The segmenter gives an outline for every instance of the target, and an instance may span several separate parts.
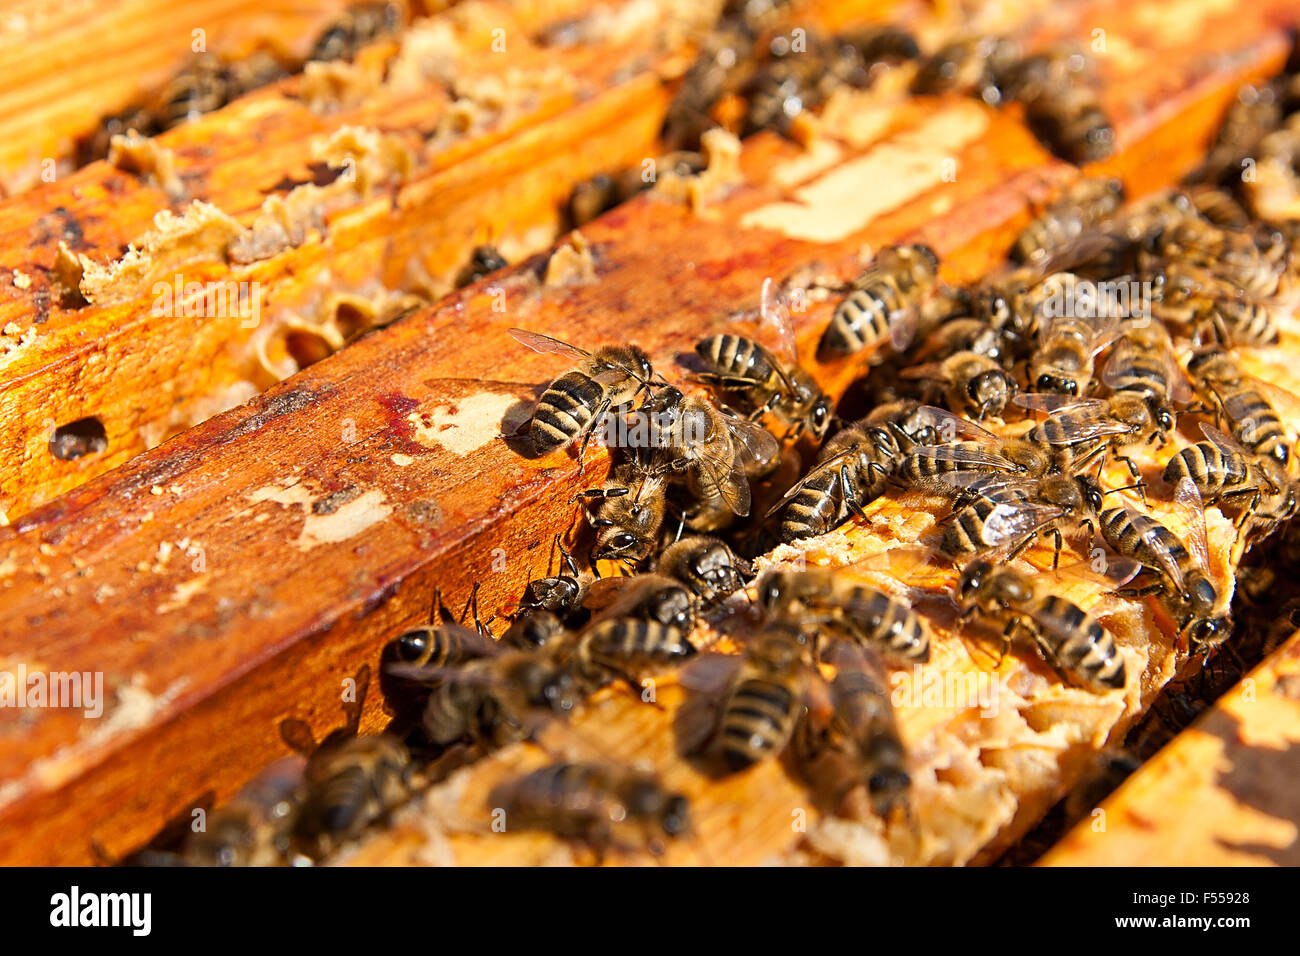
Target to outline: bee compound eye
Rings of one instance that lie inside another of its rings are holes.
[[[426,653],[429,645],[428,632],[422,629],[417,629],[406,632],[397,638],[397,648],[398,654],[403,660],[410,661],[417,660]]]

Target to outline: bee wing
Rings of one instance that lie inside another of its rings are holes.
[[[1086,230],[1068,241],[1050,249],[1042,248],[1036,251],[1025,264],[1037,280],[1059,272],[1075,271],[1082,265],[1096,259],[1111,249],[1116,243],[1116,238],[1100,229]]]
[[[944,567],[935,564],[936,560],[947,562],[947,558],[932,548],[919,544],[893,548],[855,560],[846,566],[853,571],[872,576],[881,589],[893,597],[914,605],[919,601],[933,597],[936,592],[947,593],[950,578],[951,563]]]
[[[990,451],[958,445],[930,445],[914,448],[913,453],[938,460],[951,461],[965,465],[980,466],[1006,471],[1016,470],[1015,464],[1008,459]]]
[[[1094,561],[1085,561],[1058,568],[1055,573],[1057,577],[1107,589],[1122,587],[1139,574],[1143,567],[1140,562],[1128,557],[1107,554]]]
[[[982,533],[985,543],[995,548],[1014,542],[1062,516],[1064,512],[1058,508],[1027,502],[1005,502],[996,505],[985,520]]]
[[[1257,389],[1286,423],[1300,419],[1300,396],[1285,388],[1251,375],[1242,376],[1249,384]],[[1293,431],[1288,425],[1288,433]]]
[[[729,464],[704,456],[696,456],[693,461],[708,474],[710,481],[714,484],[727,507],[740,518],[749,515],[751,504],[751,493],[748,480],[740,456],[734,453]]]
[[[824,469],[837,469],[844,460],[856,453],[855,449],[851,447],[823,461],[816,463],[804,477],[789,489],[786,493],[765,515],[765,520],[772,517],[794,498],[813,477],[820,475]]]
[[[1122,505],[1129,519],[1138,531],[1143,541],[1151,550],[1161,568],[1180,590],[1185,586],[1181,569],[1177,561],[1165,546],[1160,541],[1157,535],[1157,522],[1149,516],[1127,504]]]
[[[937,476],[939,482],[960,490],[975,490],[982,494],[987,495],[1013,488],[1019,488],[1029,491],[1036,487],[1036,482],[1008,473],[991,473],[979,470],[961,470]]]
[[[760,309],[761,325],[774,331],[779,347],[779,357],[792,363],[798,362],[796,341],[785,300],[784,294],[773,291],[775,284],[771,277],[765,277],[762,288]]]
[[[1186,544],[1193,557],[1204,570],[1209,568],[1209,550],[1203,500],[1194,482],[1189,478],[1183,478],[1176,486],[1173,501],[1174,508],[1187,529],[1184,536]]]
[[[891,310],[888,319],[888,328],[891,344],[895,351],[903,352],[910,346],[916,335],[920,319],[919,308],[913,307]]]
[[[1023,392],[1013,396],[1012,401],[1021,407],[1050,415],[1063,410],[1071,411],[1084,410],[1094,411],[1104,414],[1107,403],[1098,399],[1089,399],[1053,393],[1039,393]]]
[[[543,334],[518,328],[509,328],[509,333],[515,340],[535,351],[542,353],[551,353],[560,354],[580,360],[584,360],[590,357],[590,353],[577,347]]]
[[[930,427],[937,431],[943,441],[952,441],[959,435],[991,444],[996,444],[998,440],[994,434],[975,423],[944,409],[928,405],[923,405],[916,408],[909,417],[914,421]]]
[[[744,464],[756,463],[773,460],[781,451],[780,442],[774,435],[759,423],[729,415],[729,423],[737,453]]]
[[[685,665],[680,672],[680,683],[688,689],[707,694],[715,694],[721,692],[730,682],[742,663],[741,656],[710,653],[697,656]]]

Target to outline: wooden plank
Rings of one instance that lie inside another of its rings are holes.
[[[72,862],[89,860],[91,839],[113,855],[131,849],[206,790],[223,797],[279,751],[273,726],[291,713],[321,728],[337,722],[338,682],[375,657],[394,630],[424,617],[435,580],[455,602],[482,580],[484,606],[497,609],[545,566],[548,542],[570,523],[572,491],[598,481],[606,461],[596,454],[580,477],[570,458],[523,459],[496,437],[512,406],[523,406],[558,369],[549,357],[522,353],[505,332],[512,324],[541,328],[588,346],[612,340],[642,342],[664,367],[702,332],[726,327],[725,311],[755,305],[761,280],[815,259],[848,274],[861,248],[916,234],[933,240],[953,278],[986,270],[1025,219],[1029,203],[1074,173],[1046,156],[1015,119],[960,100],[901,104],[891,116],[892,142],[912,150],[948,148],[961,170],[955,182],[941,182],[937,163],[907,190],[900,178],[880,184],[900,202],[824,244],[740,226],[746,214],[788,198],[773,171],[806,159],[795,147],[763,136],[748,144],[741,160],[745,183],[703,217],[651,196],[617,210],[587,229],[600,283],[539,289],[524,268],[501,282],[508,310],[492,310],[499,298],[480,285],[372,335],[264,394],[34,511],[0,534],[0,630],[15,637],[6,666],[104,672],[109,702],[98,722],[62,710],[0,714],[0,826],[23,840],[0,848],[4,861]],[[1110,167],[1143,182],[1148,135],[1180,137],[1166,172],[1172,179],[1192,167],[1211,130],[1191,120],[1216,116],[1241,80],[1275,71],[1285,53],[1285,37],[1269,25],[1279,8],[1265,6],[1248,16],[1215,17],[1189,49],[1232,51],[1212,72],[1182,55],[1179,92],[1152,97],[1150,73],[1137,71],[1107,97],[1137,104],[1119,128],[1125,151]],[[829,308],[821,304],[798,318],[801,351],[809,355]],[[756,834],[752,851],[788,849],[788,813],[783,828]],[[838,394],[855,372],[847,364],[816,369],[824,386]],[[641,719],[639,707],[610,700],[612,733]],[[870,144],[844,147],[844,163],[869,159]],[[377,703],[371,704],[365,726],[378,727]],[[956,660],[951,641],[938,660]],[[1050,774],[1039,797],[1061,782]]]
[[[298,315],[312,320],[323,296],[334,289],[372,297],[385,289],[446,291],[476,245],[492,239],[513,257],[545,249],[563,224],[562,203],[574,183],[612,165],[632,164],[655,152],[656,134],[670,95],[657,71],[673,70],[655,28],[565,51],[541,48],[527,38],[546,23],[514,17],[508,6],[474,2],[450,12],[466,64],[457,81],[468,88],[502,76],[514,84],[562,67],[572,85],[553,84],[524,106],[459,139],[423,144],[448,109],[449,96],[441,84],[392,82],[357,106],[321,115],[295,99],[303,80],[294,78],[157,138],[174,155],[186,201],[102,163],[0,206],[0,248],[11,249],[0,285],[0,327],[9,328],[0,360],[0,412],[7,424],[0,442],[0,511],[9,519],[129,459],[178,431],[263,390],[281,374],[259,358],[287,359],[285,338]],[[103,304],[68,304],[56,268],[61,243],[103,265],[146,234],[160,209],[181,213],[192,199],[208,201],[246,226],[254,221],[264,200],[312,179],[312,148],[347,127],[379,130],[402,141],[415,159],[411,175],[332,202],[322,235],[313,231],[299,247],[250,265],[228,265],[220,254],[199,255],[175,269],[185,283],[223,283],[250,291],[257,310],[165,309],[156,316],[156,275],[119,285]],[[105,430],[106,449],[74,460],[58,460],[48,447],[53,428],[92,415]],[[490,53],[495,28],[514,38],[508,56]]]
[[[1292,866],[1300,864],[1300,803],[1293,784],[1300,766],[1300,634],[1296,634],[1101,803],[1039,862],[1049,866]]]
[[[348,0],[296,0],[292,3],[269,4],[252,0],[195,0],[186,4],[184,18],[177,19],[173,5],[162,0],[121,0],[109,4],[84,0],[20,0],[6,3],[0,14],[0,74],[6,78],[0,93],[0,195],[14,195],[38,184],[51,170],[42,164],[52,160],[57,176],[67,174],[77,140],[93,131],[100,118],[134,105],[141,97],[164,86],[195,52],[195,45],[218,57],[236,59],[251,54],[259,42],[268,42],[290,59],[305,59],[318,33],[345,10]]]

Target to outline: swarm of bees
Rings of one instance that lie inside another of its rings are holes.
[[[640,694],[646,681],[673,672],[692,695],[691,720],[678,721],[678,752],[706,775],[742,774],[761,762],[787,758],[827,814],[910,821],[911,760],[888,693],[890,670],[929,662],[932,610],[958,631],[1031,652],[1057,680],[1092,695],[1124,694],[1139,678],[1099,617],[1059,593],[1070,578],[1128,600],[1154,600],[1189,656],[1231,651],[1233,578],[1210,560],[1204,509],[1215,505],[1234,520],[1233,560],[1284,526],[1298,508],[1292,451],[1300,400],[1249,375],[1239,352],[1277,342],[1300,275],[1295,221],[1262,218],[1259,205],[1208,182],[1205,170],[1188,187],[1126,204],[1119,182],[1082,176],[1022,231],[1003,267],[962,289],[945,284],[935,251],[917,243],[882,248],[854,280],[822,289],[837,298],[816,351],[819,360],[857,364],[868,414],[846,420],[800,360],[787,309],[794,284],[765,283],[757,306],[695,344],[671,382],[636,344],[579,347],[532,330],[511,329],[520,345],[555,358],[556,373],[518,433],[540,455],[587,457],[594,441],[611,449],[609,479],[575,496],[581,518],[569,544],[556,538],[557,573],[528,582],[496,636],[472,600],[457,619],[435,597],[429,623],[396,636],[382,652],[380,682],[393,723],[380,737],[357,737],[354,721],[321,744],[291,735],[306,764],[286,786],[281,766],[224,809],[220,827],[184,850],[188,862],[244,863],[319,858],[384,817],[451,756],[457,765],[565,725],[596,692]],[[544,829],[595,852],[658,851],[692,831],[688,802],[650,769],[591,755],[562,758],[493,790],[489,809],[504,811],[507,829]],[[962,90],[992,103],[1015,99],[1064,154],[1083,160],[1103,155],[1112,141],[1077,55],[1066,50],[1025,58],[1004,41],[971,41],[920,61],[917,90]],[[837,568],[790,566],[767,557],[777,544],[798,547],[847,523],[869,521],[868,506],[883,496],[941,513],[929,537]],[[694,102],[676,108],[696,115],[733,88],[769,93],[808,80],[780,56],[740,71],[759,34],[742,21],[695,65]],[[836,82],[862,82],[878,59],[919,56],[900,34],[885,30],[838,39]],[[1231,168],[1223,153],[1266,138],[1242,132],[1244,107],[1232,112],[1206,170]],[[703,632],[727,632],[741,652],[720,653],[704,644]],[[1023,562],[1033,546],[1051,544],[1051,571]],[[1279,80],[1267,116],[1279,127],[1289,121],[1284,107]],[[751,101],[750,117],[790,116],[790,108]],[[1165,449],[1163,471],[1141,467],[1147,450]],[[916,567],[943,586],[909,586]]]

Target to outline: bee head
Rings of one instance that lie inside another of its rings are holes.
[[[665,588],[657,594],[653,602],[653,617],[661,624],[688,632],[694,627],[694,607],[689,593],[685,588],[676,585]]]
[[[1278,442],[1269,450],[1269,456],[1285,469],[1288,465],[1290,460],[1290,450],[1287,444],[1283,442]]]
[[[778,570],[765,574],[758,587],[758,604],[766,611],[770,611],[779,605],[785,592],[786,575]]]
[[[618,529],[611,525],[598,532],[596,544],[591,553],[592,557],[599,560],[617,560],[626,558],[639,559],[644,558],[648,552],[649,540],[630,531]]]
[[[1094,514],[1100,511],[1103,503],[1103,492],[1095,479],[1088,475],[1080,475],[1074,479],[1087,511]]]
[[[1189,649],[1193,652],[1199,651],[1206,652],[1222,643],[1229,636],[1230,628],[1230,623],[1227,619],[1220,617],[1195,619],[1189,625],[1187,630]]]
[[[939,267],[939,258],[932,248],[926,244],[915,244],[913,248],[929,265],[931,271],[937,271]]]
[[[867,782],[873,808],[878,815],[886,818],[910,787],[910,776],[900,768],[876,771],[869,777]]]

